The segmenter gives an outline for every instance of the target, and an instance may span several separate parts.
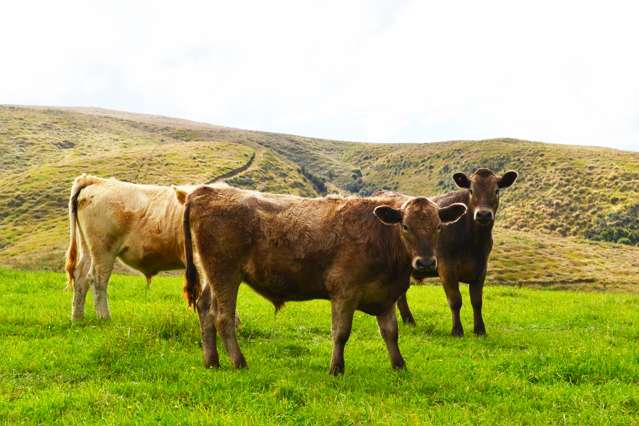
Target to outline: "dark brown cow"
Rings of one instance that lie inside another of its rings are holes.
[[[433,274],[418,274],[422,277],[440,275],[452,314],[452,336],[463,336],[463,328],[460,318],[460,310],[462,306],[462,300],[459,288],[459,282],[468,283],[470,296],[474,315],[474,334],[485,336],[486,332],[482,314],[483,290],[488,258],[493,245],[492,230],[499,203],[499,190],[510,187],[517,179],[517,173],[513,171],[506,172],[502,177],[497,176],[489,169],[481,168],[469,177],[462,173],[456,173],[453,178],[457,185],[464,190],[448,193],[432,198],[441,208],[455,203],[465,203],[468,207],[468,211],[459,221],[442,229],[436,250],[438,263],[437,272]],[[399,299],[397,303],[403,321],[414,326],[415,322],[404,293]]]
[[[436,268],[434,249],[442,223],[454,222],[466,212],[466,205],[455,203],[442,209],[426,198],[411,198],[401,201],[392,197],[362,198],[306,198],[266,194],[232,188],[224,189],[201,187],[188,196],[184,216],[186,275],[185,291],[191,305],[196,307],[200,318],[205,366],[219,367],[216,337],[218,331],[235,368],[246,367],[246,362],[238,344],[233,320],[239,284],[243,281],[279,308],[287,301],[300,301],[314,299],[330,299],[332,304],[333,355],[330,370],[331,375],[342,373],[344,368],[343,350],[350,334],[353,315],[356,309],[376,316],[381,334],[386,344],[393,369],[404,368],[404,362],[398,347],[398,332],[394,308],[396,299],[407,290],[412,269],[423,271]],[[199,276],[205,284],[200,288]],[[199,266],[195,270],[194,256]]]

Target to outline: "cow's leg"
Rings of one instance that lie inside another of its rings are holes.
[[[460,317],[460,312],[462,305],[462,300],[459,288],[459,281],[455,273],[451,273],[440,265],[441,270],[440,275],[442,279],[448,302],[452,315],[452,321],[453,325],[451,335],[459,337],[463,336],[463,328]]]
[[[405,363],[398,346],[398,326],[395,312],[395,308],[393,305],[387,312],[377,316],[377,320],[381,336],[384,340],[388,351],[392,367],[395,369],[402,369],[405,367]]]
[[[90,260],[87,255],[82,254],[74,272],[73,300],[72,301],[72,320],[81,320],[84,318],[86,297],[89,286],[89,276]]]
[[[238,312],[235,313],[234,323],[237,330],[240,330],[242,326],[242,322]],[[214,319],[215,317],[214,311],[215,313],[215,311],[212,306],[211,310],[213,317]],[[206,284],[204,283],[202,283],[202,288],[206,288]],[[213,298],[211,295],[211,299],[213,300]]]
[[[397,299],[397,306],[400,312],[403,323],[408,324],[412,326],[416,326],[416,323],[413,316],[408,304],[407,297],[407,293],[405,293]]]
[[[469,286],[469,290],[471,302],[473,308],[474,324],[474,334],[477,335],[482,336],[486,334],[485,326],[482,315],[483,293],[484,280],[483,278],[478,281],[470,284]]]
[[[355,308],[355,304],[347,300],[334,300],[332,302],[332,329],[333,349],[331,365],[329,373],[333,375],[343,374],[345,365],[344,360],[344,349],[350,335]]]
[[[206,286],[197,301],[197,309],[200,323],[204,362],[205,367],[219,367],[219,358],[217,348],[217,335],[215,325],[215,310],[213,304],[213,298],[210,290],[210,286]]]
[[[90,275],[92,279],[94,302],[97,318],[106,320],[110,319],[110,312],[108,302],[107,288],[115,259],[104,257],[98,260],[94,257]]]
[[[214,285],[212,290],[214,294],[213,301],[215,313],[215,326],[221,337],[227,352],[235,368],[246,368],[247,364],[237,341],[235,319],[236,306],[238,291],[241,280],[239,272],[216,277],[212,284]]]

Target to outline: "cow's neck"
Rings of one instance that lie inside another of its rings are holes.
[[[402,275],[406,274],[410,274],[411,268],[411,257],[400,235],[400,229],[398,225],[390,226],[384,225],[381,237],[377,242],[377,250],[379,250],[379,258],[383,259],[385,264],[381,270],[394,275],[398,274]]]
[[[397,254],[389,259],[393,264],[388,266],[391,266],[398,271],[406,271],[410,272],[411,268],[411,257],[400,235],[399,226],[394,226],[392,234],[393,234],[392,243],[398,249],[394,252]]]
[[[488,244],[492,241],[492,233],[493,225],[483,226],[478,224],[470,217],[472,224],[471,232],[473,245],[477,247],[482,247]]]
[[[491,244],[492,242],[492,234],[493,224],[489,225],[481,225],[474,220],[474,211],[476,207],[473,202],[471,204],[469,194],[467,194],[465,203],[469,206],[467,212],[464,216],[465,225],[467,240],[476,248],[482,249]]]

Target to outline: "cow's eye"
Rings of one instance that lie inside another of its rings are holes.
[[[402,223],[402,225],[401,225],[403,230],[406,231],[408,231],[408,227],[407,225]]]
[[[472,197],[473,193],[472,189],[469,189],[469,192]]]

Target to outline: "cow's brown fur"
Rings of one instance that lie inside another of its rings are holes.
[[[455,203],[465,203],[468,207],[468,212],[458,221],[442,230],[437,247],[437,256],[438,264],[437,273],[431,276],[439,276],[443,284],[452,314],[453,327],[451,332],[455,336],[463,336],[463,328],[460,318],[460,310],[462,306],[462,300],[459,288],[459,282],[468,283],[470,296],[474,314],[474,333],[483,336],[486,332],[482,315],[483,289],[489,255],[493,245],[492,232],[495,215],[499,205],[499,190],[510,186],[515,180],[517,176],[516,172],[508,172],[501,177],[494,174],[491,170],[482,168],[477,170],[470,178],[461,173],[454,174],[454,180],[463,189],[431,198],[442,208]],[[414,325],[415,321],[408,305],[405,293],[399,299],[397,304],[403,321]],[[479,223],[484,217],[486,224]],[[401,200],[404,196],[395,194]]]
[[[206,366],[219,366],[215,335],[219,332],[235,367],[245,367],[246,363],[237,343],[233,321],[239,284],[243,281],[279,308],[287,301],[330,299],[332,306],[334,351],[330,370],[332,374],[342,373],[344,367],[343,350],[349,335],[354,311],[359,310],[376,316],[394,368],[401,368],[405,365],[397,344],[397,324],[394,312],[394,302],[408,288],[411,269],[419,259],[434,259],[434,249],[442,217],[447,221],[455,220],[465,212],[465,206],[458,204],[442,210],[426,198],[412,198],[401,202],[392,197],[360,198],[324,198],[308,199],[291,196],[278,196],[231,188],[221,189],[201,187],[187,197],[184,221],[186,260],[186,290],[190,303],[195,305],[199,313]],[[203,289],[199,284],[198,275],[202,275]],[[410,230],[401,230],[400,223]]]

